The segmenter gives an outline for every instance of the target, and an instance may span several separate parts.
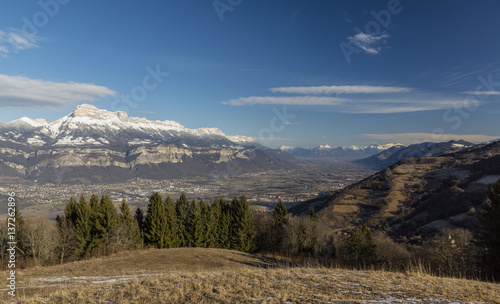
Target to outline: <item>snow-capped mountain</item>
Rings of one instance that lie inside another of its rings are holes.
[[[350,161],[365,158],[379,153],[393,147],[403,147],[403,144],[389,144],[381,145],[373,144],[365,147],[352,146],[346,147],[341,147],[341,146],[333,148],[328,145],[321,145],[317,147],[308,149],[302,148],[296,148],[285,146],[281,147],[280,149],[289,153],[293,156],[300,158],[311,159],[316,159],[338,161]]]
[[[41,119],[31,119],[26,117],[7,123],[0,123],[0,176],[14,176],[49,182],[117,181],[135,177],[154,178],[165,178],[198,175],[224,176],[289,166],[290,155],[281,151],[269,149],[253,142],[251,138],[243,136],[229,136],[216,128],[189,129],[174,121],[151,121],[144,118],[129,117],[125,112],[113,112],[98,109],[91,105],[84,104],[79,106],[71,113],[51,123]]]
[[[101,145],[125,146],[151,144],[165,142],[196,146],[212,145],[217,146],[233,146],[254,144],[251,138],[243,136],[228,136],[217,128],[211,128],[189,129],[174,121],[151,121],[144,118],[129,117],[125,112],[113,112],[98,109],[92,105],[84,104],[79,106],[71,113],[56,121],[49,123],[42,119],[34,120],[26,117],[4,124],[0,124],[0,139],[6,140],[19,144],[34,146],[54,145],[62,146]]]
[[[411,145],[407,147],[403,146],[394,146],[384,151],[364,159],[357,160],[356,162],[370,167],[379,170],[396,163],[400,160],[406,158],[417,158],[442,155],[448,153],[460,151],[473,146],[475,144],[461,140],[457,141],[453,140],[452,141],[436,143],[432,142],[427,142]]]

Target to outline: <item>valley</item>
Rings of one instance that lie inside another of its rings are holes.
[[[169,195],[176,199],[183,191],[189,199],[201,199],[209,201],[219,197],[223,197],[229,200],[233,197],[245,194],[253,208],[266,211],[272,209],[281,198],[289,208],[300,202],[315,198],[324,193],[338,190],[365,178],[374,172],[364,167],[341,162],[322,164],[301,161],[296,163],[296,168],[248,173],[232,176],[216,176],[175,179],[151,179],[139,178],[125,182],[96,184],[94,183],[76,184],[35,183],[28,180],[20,180],[16,183],[8,180],[0,182],[0,188],[3,193],[14,191],[18,197],[21,210],[25,216],[43,216],[50,219],[61,213],[70,197],[78,197],[83,194],[88,197],[92,194],[109,194],[117,207],[124,196],[133,209],[138,207],[145,208],[151,193],[158,192],[164,196]],[[0,217],[4,216],[6,212],[1,212]]]

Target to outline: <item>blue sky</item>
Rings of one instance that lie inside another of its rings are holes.
[[[290,146],[311,147],[326,143],[331,146],[397,142],[408,144],[429,140],[438,141],[463,138],[471,141],[480,142],[500,137],[500,17],[500,0],[474,1],[451,0],[435,1],[332,1],[322,0],[310,1],[288,0],[144,1],[50,0],[30,1],[3,1],[0,13],[0,122],[6,122],[25,116],[53,121],[69,113],[77,104],[88,103],[111,111],[124,110],[130,115],[156,120],[175,120],[189,128],[218,127],[227,134],[250,136],[269,147]]]

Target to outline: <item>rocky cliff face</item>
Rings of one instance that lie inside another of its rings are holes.
[[[291,157],[285,152],[269,149],[254,143],[251,138],[240,136],[227,136],[216,128],[188,129],[175,122],[169,121],[162,122],[130,117],[121,112],[114,113],[85,105],[79,107],[72,113],[52,123],[26,118],[0,125],[0,175],[13,175],[43,182],[85,182],[122,181],[133,177],[156,178],[168,178],[188,176],[225,175],[234,175],[244,172],[252,172],[279,168],[292,165],[289,161]]]

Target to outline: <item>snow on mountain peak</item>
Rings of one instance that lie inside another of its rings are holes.
[[[326,145],[321,145],[320,144],[319,149],[331,149],[331,145],[330,147],[327,143]]]
[[[47,122],[43,119],[38,119],[34,120],[27,117],[23,117],[19,119],[12,122],[13,123],[18,122],[22,122],[31,125],[31,126],[36,128],[41,127],[47,124]]]
[[[151,121],[144,118],[134,117],[130,117],[123,111],[113,112],[99,109],[92,105],[87,104],[83,104],[78,106],[69,114],[49,124],[44,120],[35,120],[25,117],[19,119],[17,124],[27,124],[34,128],[40,128],[39,132],[48,137],[54,139],[69,138],[62,141],[66,144],[71,144],[73,138],[84,136],[87,138],[112,136],[116,140],[121,140],[123,132],[136,139],[143,139],[145,138],[162,141],[167,141],[173,139],[194,138],[201,138],[222,140],[226,140],[234,143],[241,144],[253,142],[252,138],[244,136],[227,136],[219,128],[209,128],[189,129],[174,121]],[[16,125],[16,121],[10,123]]]
[[[284,145],[279,148],[279,149],[283,151],[287,151],[295,149],[293,148],[295,147],[287,146]]]

